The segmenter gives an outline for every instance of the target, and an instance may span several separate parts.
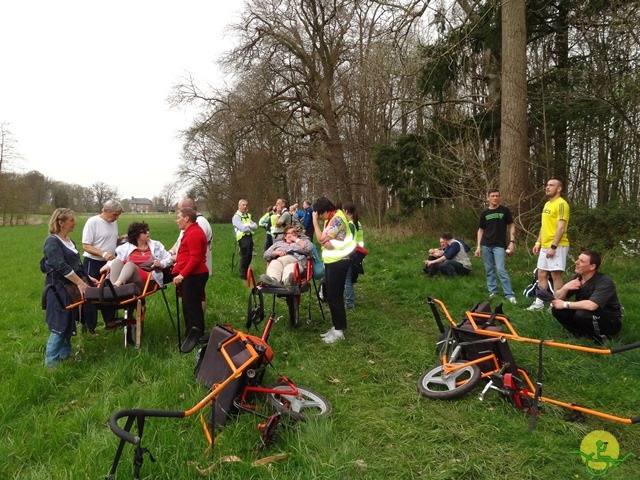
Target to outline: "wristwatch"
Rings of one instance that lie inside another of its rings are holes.
[[[558,249],[557,248],[557,245],[553,244],[549,247],[554,250]]]

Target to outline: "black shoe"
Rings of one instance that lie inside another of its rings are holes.
[[[192,351],[195,347],[199,340],[202,335],[202,331],[196,327],[192,327],[187,334],[184,341],[180,347],[180,351],[183,353],[188,353]]]

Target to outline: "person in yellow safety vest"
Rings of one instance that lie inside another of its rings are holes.
[[[329,305],[333,327],[321,336],[325,343],[331,344],[344,339],[344,331],[347,326],[344,298],[345,279],[351,265],[349,255],[355,250],[357,243],[355,237],[348,225],[348,220],[343,211],[339,209],[326,197],[318,197],[313,204],[313,223],[316,237],[322,246],[322,258],[325,265],[325,297]],[[319,220],[324,221],[324,229],[319,228]]]
[[[238,203],[238,209],[232,218],[232,223],[234,227],[235,236],[238,243],[240,252],[239,269],[239,277],[245,281],[247,277],[247,271],[250,265],[253,255],[253,234],[258,226],[255,222],[251,220],[251,214],[248,213],[248,201],[242,198]]]
[[[264,251],[269,249],[273,243],[272,228],[273,223],[271,218],[274,217],[274,207],[269,207],[269,210],[259,219],[258,225],[264,228],[266,232],[265,240],[264,245]]]
[[[343,206],[343,210],[349,222],[349,226],[355,237],[357,245],[364,247],[363,229],[359,219],[356,205],[352,202],[346,202]],[[354,265],[351,265],[347,274],[345,282],[345,305],[346,309],[350,309],[355,308],[355,294],[353,286],[353,283],[357,282],[359,271],[354,271]]]

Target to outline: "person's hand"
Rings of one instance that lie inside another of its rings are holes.
[[[552,248],[547,248],[546,254],[546,258],[551,258],[555,256],[556,250]]]
[[[477,248],[474,253],[474,256],[479,258],[480,256],[481,258],[481,249],[479,248]]]
[[[85,292],[88,287],[88,285],[83,281],[80,282],[80,283],[76,285],[80,293],[82,298],[86,297],[85,296]]]
[[[110,266],[108,265],[104,265],[104,266],[100,268],[99,272],[102,274],[107,273],[110,271]]]
[[[110,261],[116,258],[114,254],[106,252],[103,255],[103,259],[106,261]]]
[[[579,278],[574,278],[566,283],[566,284],[563,286],[569,290],[577,290],[582,286],[582,282]]]
[[[536,243],[532,249],[532,253],[535,255],[539,255],[540,251],[540,244]]]
[[[185,278],[181,275],[178,275],[174,277],[173,280],[174,285],[178,286],[182,284],[184,279]]]

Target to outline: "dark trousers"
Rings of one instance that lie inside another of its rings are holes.
[[[327,300],[331,314],[333,326],[337,330],[342,330],[347,327],[347,323],[344,299],[345,280],[351,264],[349,258],[331,263],[325,263],[325,280]]]
[[[83,330],[85,329],[90,332],[94,331],[97,325],[97,311],[100,310],[104,319],[105,323],[113,322],[116,316],[117,308],[112,306],[103,306],[99,308],[94,304],[88,301],[83,309],[83,319],[82,323],[84,324]],[[97,260],[84,257],[83,265],[86,272],[89,276],[99,280],[101,276],[100,270],[107,262],[103,260]]]
[[[461,275],[468,275],[471,271],[465,268],[461,263],[453,260],[445,260],[444,262],[436,263],[435,265],[440,272],[445,275],[453,278],[457,277]]]
[[[268,250],[273,244],[273,238],[271,234],[267,232],[264,244],[264,251]]]
[[[252,235],[244,235],[238,242],[240,252],[239,267],[239,278],[246,279],[247,275],[247,271],[251,263],[252,258],[253,254],[253,240]]]
[[[598,339],[602,336],[609,337],[618,333],[621,329],[621,320],[619,316],[604,313],[599,309],[595,311],[563,309],[557,309],[553,308],[552,313],[562,326],[568,330],[572,335],[583,337],[594,337]]]
[[[309,238],[310,241],[313,241],[314,229],[312,226],[310,229],[305,229],[304,231],[305,235]]]
[[[199,274],[189,275],[185,277],[180,287],[182,295],[182,307],[185,324],[185,334],[188,334],[192,327],[197,327],[203,334],[205,331],[205,326],[204,313],[202,307],[202,302],[205,297],[205,287],[209,277],[208,272]]]

